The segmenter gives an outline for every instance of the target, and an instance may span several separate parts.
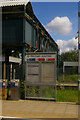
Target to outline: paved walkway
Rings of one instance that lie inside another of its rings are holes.
[[[2,116],[18,117],[25,118],[78,118],[78,105],[77,105],[74,103],[68,103],[48,101],[37,101],[27,100],[13,101],[9,101],[3,100],[2,103]]]

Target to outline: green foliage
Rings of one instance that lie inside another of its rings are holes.
[[[20,88],[20,95],[21,99],[25,99],[25,82],[23,81],[21,81]]]
[[[76,49],[71,51],[63,53],[59,56],[59,67],[62,68],[63,66],[63,62],[66,61],[72,61],[77,62],[78,60],[78,49],[77,51]]]
[[[15,50],[17,51],[12,52],[11,55],[11,56],[19,58],[19,51]]]
[[[36,86],[27,86],[26,92],[27,90],[27,96],[29,97],[33,97],[31,96],[35,97],[38,97],[40,93],[40,88]]]
[[[57,101],[66,102],[76,102],[77,104],[78,100],[78,90],[72,90],[71,88],[69,89],[65,89],[57,90]]]
[[[65,102],[78,102],[78,90],[72,87],[68,87],[64,88],[63,87],[61,88],[57,88],[56,93],[56,101]],[[39,86],[41,87],[35,86],[28,86],[27,89],[27,96],[30,97],[41,97],[50,98],[54,98],[55,92],[56,91],[52,88],[54,87],[48,86]]]
[[[51,98],[54,98],[55,95],[55,91],[53,87],[44,87],[42,88],[41,89],[41,97],[44,97],[49,98],[47,97]]]
[[[76,74],[72,74],[74,75],[65,75],[64,78],[64,83],[77,83],[78,81],[78,75]],[[58,83],[59,81],[59,83],[63,82],[63,76],[62,73],[59,77]]]
[[[47,87],[39,86],[28,86],[27,89],[27,96],[30,97],[46,97],[44,98],[51,97],[49,98],[54,97],[55,93],[54,89],[51,89],[54,87],[45,86]]]

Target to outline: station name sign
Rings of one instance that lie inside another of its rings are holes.
[[[56,54],[43,54],[45,55],[41,54],[37,54],[33,53],[35,54],[27,54],[26,57],[26,61],[33,61],[34,62],[38,61],[42,61],[51,62],[49,61],[54,62],[56,59]]]

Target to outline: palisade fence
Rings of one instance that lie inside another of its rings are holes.
[[[5,64],[5,68],[3,64],[2,66],[2,79],[6,79],[10,80],[15,79],[20,79],[21,81],[22,77],[22,65],[16,65],[18,64],[10,65],[12,64],[8,65],[6,66]]]
[[[7,79],[8,80],[7,83],[7,91],[10,97],[11,95],[11,90],[10,92],[11,86],[11,80],[20,80],[20,95],[21,97],[20,98],[24,99],[25,95],[25,79],[23,82],[22,78],[23,80],[22,75],[23,75],[22,72],[22,65],[20,64],[16,64],[10,63],[9,65],[5,65],[3,62],[2,69],[2,78],[3,80]]]
[[[71,67],[67,66],[69,67],[65,67],[65,71],[63,73],[63,68],[60,68],[59,71],[59,77],[58,81],[59,83],[70,84],[78,84],[78,67],[73,66],[75,67]]]
[[[79,95],[78,92],[79,94],[78,89],[78,67],[65,67],[65,71],[63,74],[63,68],[60,68],[59,71],[59,78],[57,82],[58,83],[57,90],[57,101],[68,102],[76,102],[76,103],[80,101],[79,99]]]
[[[26,90],[26,91],[25,90],[25,83],[26,85],[25,79],[23,82],[22,79],[22,65],[16,64],[11,65],[13,66],[9,65],[5,66],[5,69],[3,64],[2,69],[2,79],[7,79],[6,76],[7,74],[8,78],[9,81],[13,79],[19,79],[21,82],[20,90],[21,98],[25,98],[25,92],[26,92],[27,98],[28,97],[41,97],[50,98],[54,98],[55,96],[55,87],[51,85],[52,86],[48,85],[49,86],[45,85],[40,86],[36,85],[27,85]],[[63,92],[67,92],[65,90],[66,88],[69,92],[69,96],[73,96],[75,100],[74,94],[74,90],[78,91],[76,90],[78,90],[78,67],[65,67],[64,80],[63,82],[63,68],[60,68],[59,71],[58,81],[56,81],[60,86],[61,84],[61,89],[59,85],[59,87],[57,87],[56,91],[57,89],[56,97],[57,97],[59,93],[58,92],[59,89],[60,94]],[[65,97],[66,97],[66,93],[65,93]],[[6,71],[7,68],[7,73]],[[77,92],[75,93],[77,94]],[[73,101],[75,101],[74,99]],[[61,102],[61,99],[60,100]]]
[[[34,98],[34,97],[38,99],[42,99],[43,98],[48,99],[48,98],[52,100],[55,100],[56,94],[56,90],[55,92],[56,86],[56,84],[54,82],[54,78],[51,77],[55,76],[54,75],[54,73],[52,76],[52,69],[50,69],[51,71],[50,70],[51,78],[50,75],[49,76],[47,72],[47,74],[46,73],[46,71],[43,76],[46,77],[46,74],[48,77],[47,76],[47,80],[46,80],[44,80],[44,83],[41,83],[37,84],[32,82],[32,84],[30,84],[26,83],[26,77],[24,81],[22,79],[22,65],[13,64],[12,66],[11,64],[6,66],[5,65],[5,69],[3,64],[2,68],[2,72],[3,70],[2,75],[2,79],[8,79],[8,88],[12,87],[11,86],[11,80],[15,79],[19,79],[20,81],[20,90],[21,98],[25,98],[27,97],[28,100],[28,97],[31,98],[35,99]],[[53,78],[53,84],[52,86],[51,81]],[[25,71],[25,77],[27,73]],[[31,72],[35,72],[33,71],[28,71]],[[53,66],[53,70],[54,72],[54,68]],[[30,81],[32,81],[31,79],[33,78],[31,78]],[[49,84],[48,80],[49,82],[50,80],[50,82]],[[33,73],[36,74],[38,73]],[[26,90],[25,88],[26,85]],[[7,73],[6,71],[7,69]],[[49,81],[49,77],[50,79]],[[47,83],[45,82],[47,81]],[[25,67],[26,69],[26,66]],[[26,96],[25,95],[26,93]]]
[[[28,98],[35,99],[43,99],[56,100],[56,79],[55,64],[56,66],[55,62],[46,62],[48,63],[44,62],[40,62],[36,63],[32,62],[28,62],[27,64],[26,62],[26,69],[27,67],[26,74],[26,91],[25,98],[30,99]]]

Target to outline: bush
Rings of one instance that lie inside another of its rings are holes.
[[[25,81],[21,81],[20,86],[20,97],[21,99],[25,99]]]

